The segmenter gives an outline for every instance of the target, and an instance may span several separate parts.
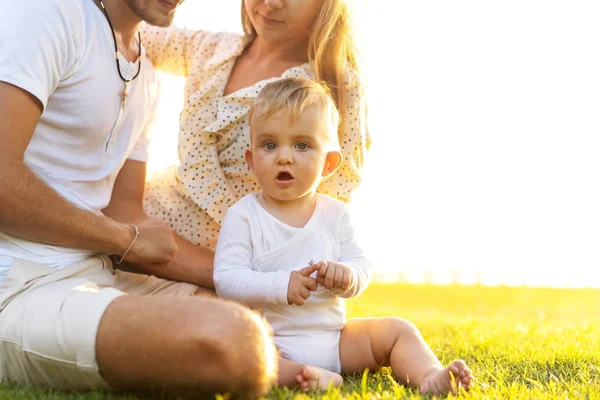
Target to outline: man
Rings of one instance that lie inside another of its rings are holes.
[[[204,391],[261,394],[269,388],[275,376],[276,354],[264,324],[253,313],[235,304],[196,295],[197,285],[160,279],[152,275],[212,287],[212,254],[181,240],[161,221],[146,218],[141,211],[150,124],[158,95],[157,78],[141,47],[138,26],[142,20],[164,27],[170,24],[180,0],[30,0],[23,2],[0,0],[0,247],[0,381],[63,388],[83,388],[164,389],[177,395]],[[115,255],[115,260],[136,264],[147,276],[118,271],[106,254]]]

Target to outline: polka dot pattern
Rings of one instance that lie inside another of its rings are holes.
[[[147,53],[156,67],[174,74],[186,75],[184,110],[181,114],[178,150],[180,166],[155,174],[148,183],[145,198],[145,210],[149,215],[163,219],[188,241],[214,250],[219,229],[227,209],[246,194],[259,190],[256,180],[244,161],[244,152],[249,146],[248,112],[256,96],[267,83],[287,77],[315,78],[311,66],[305,64],[288,69],[281,77],[268,78],[223,97],[223,93],[236,59],[247,45],[243,36],[232,33],[188,32],[171,28],[167,29],[144,26],[143,38]],[[358,89],[348,89],[345,122],[340,141],[344,162],[335,174],[321,183],[317,191],[348,202],[352,192],[359,184],[364,155],[371,141],[366,126],[364,97]]]

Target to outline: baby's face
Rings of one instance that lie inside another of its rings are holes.
[[[268,118],[264,121],[258,121],[253,119],[251,128],[252,136],[251,150],[246,155],[248,162],[253,169],[264,194],[276,200],[283,201],[295,200],[315,191],[323,175],[325,165],[329,148],[329,141],[328,128],[323,111],[318,106],[309,106],[296,122],[291,120],[289,111],[284,111]]]

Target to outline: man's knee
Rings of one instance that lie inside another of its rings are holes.
[[[233,394],[254,395],[264,395],[272,386],[276,380],[277,370],[277,353],[270,334],[270,329],[266,323],[259,315],[244,307],[232,302],[218,301],[216,308],[220,311],[221,317],[215,322],[204,321],[203,325],[195,336],[196,347],[205,361],[204,365],[210,370],[217,391],[227,391]],[[206,383],[207,376],[199,369],[200,379]],[[212,330],[212,334],[206,336],[206,329]]]
[[[107,310],[98,330],[97,347],[97,359],[104,378],[112,387],[128,389],[147,389],[155,387],[177,395],[197,395],[201,393],[224,393],[241,394],[244,398],[266,393],[274,383],[276,372],[276,352],[267,326],[258,316],[245,307],[219,299],[166,296],[147,297],[139,296],[122,296],[111,303]]]

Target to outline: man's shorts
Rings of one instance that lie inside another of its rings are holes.
[[[192,296],[198,291],[198,286],[186,283],[174,282],[150,276],[116,270],[107,256],[97,256],[59,270],[48,266],[17,259],[0,287],[0,382],[15,382],[21,384],[60,388],[80,389],[109,388],[100,375],[95,355],[96,337],[101,318],[108,306],[116,297],[126,294]]]

